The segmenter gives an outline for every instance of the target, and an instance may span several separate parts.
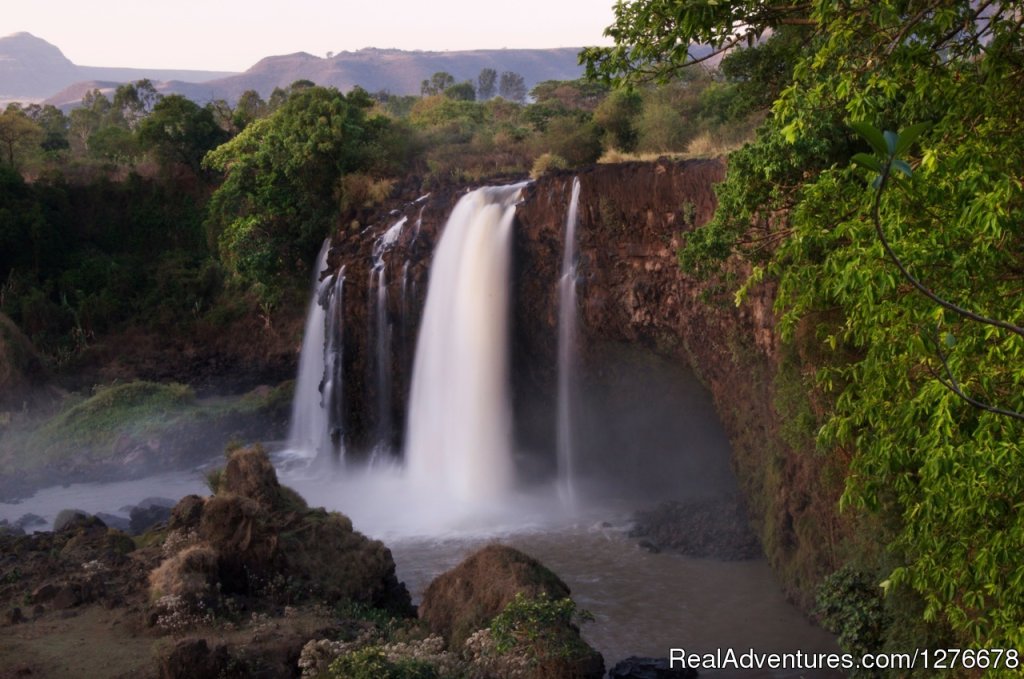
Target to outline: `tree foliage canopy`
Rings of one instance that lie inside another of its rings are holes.
[[[818,442],[832,454],[850,458],[844,506],[898,519],[891,550],[898,563],[885,580],[886,587],[910,587],[924,599],[923,618],[949,627],[964,644],[1024,645],[1024,455],[1021,422],[973,407],[948,387],[951,376],[969,396],[1019,412],[1024,406],[1024,338],[951,312],[918,292],[888,258],[872,222],[872,175],[849,160],[870,147],[851,127],[865,120],[881,130],[897,131],[925,121],[931,125],[915,145],[900,150],[908,171],[880,195],[879,222],[893,250],[912,273],[939,296],[984,315],[1020,324],[1024,319],[1024,103],[1024,2],[943,2],[896,0],[811,3],[723,1],[640,0],[616,4],[615,46],[585,51],[589,73],[618,81],[663,77],[694,61],[689,45],[697,41],[719,49],[774,33],[767,45],[784,35],[795,43],[791,69],[755,142],[730,157],[728,178],[719,191],[720,207],[713,223],[693,235],[681,258],[689,269],[711,271],[730,255],[742,256],[779,281],[777,309],[788,337],[802,320],[840,318],[817,327],[817,339],[843,357],[818,366],[818,384],[833,402]]]
[[[252,122],[238,136],[206,155],[205,166],[224,173],[224,181],[210,200],[208,224],[211,240],[217,243],[227,268],[243,278],[266,284],[295,270],[305,271],[310,253],[314,253],[338,214],[340,180],[347,172],[382,170],[388,159],[382,146],[390,123],[386,118],[366,115],[374,102],[359,88],[346,96],[332,88],[306,87],[295,90],[284,104],[270,116]]]

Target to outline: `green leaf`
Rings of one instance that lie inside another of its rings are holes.
[[[953,348],[956,343],[956,339],[952,334],[947,332],[944,337],[944,341],[947,348]]]
[[[906,152],[922,133],[929,129],[933,125],[929,122],[923,122],[905,128],[899,135],[895,151],[895,155],[899,156]]]
[[[880,174],[883,172],[883,166],[875,156],[865,153],[857,153],[851,158],[852,162]]]
[[[912,169],[906,162],[898,158],[892,159],[892,167],[897,170],[901,172],[908,177],[912,177]]]
[[[888,155],[886,142],[882,132],[869,123],[862,121],[860,122],[851,123],[851,127],[861,135],[872,147],[880,156],[885,157]]]
[[[892,156],[896,155],[896,150],[899,137],[894,131],[886,130],[883,134],[888,156]]]

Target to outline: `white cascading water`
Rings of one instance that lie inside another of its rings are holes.
[[[396,222],[378,239],[373,248],[373,261],[368,288],[369,310],[369,317],[374,323],[374,329],[371,337],[374,344],[372,367],[377,393],[377,441],[372,458],[380,457],[389,451],[391,444],[391,330],[387,315],[388,299],[386,265],[383,259],[384,253],[392,248],[398,240],[408,219],[403,216]]]
[[[569,504],[575,503],[573,433],[573,393],[575,374],[575,354],[577,316],[576,283],[577,276],[576,231],[580,185],[579,178],[573,178],[571,197],[566,220],[562,268],[559,284],[558,367],[557,420],[557,450],[560,492]]]
[[[325,374],[326,311],[320,300],[331,284],[331,278],[320,283],[319,276],[325,268],[331,239],[325,239],[317,259],[312,276],[312,292],[305,326],[288,439],[288,448],[296,454],[310,458],[315,457],[323,443],[328,429],[328,415],[324,408],[320,387]]]
[[[324,353],[324,373],[322,385],[322,401],[326,419],[326,431],[321,444],[321,450],[336,453],[339,458],[344,456],[344,441],[342,428],[344,383],[343,358],[344,331],[343,312],[343,298],[345,275],[345,265],[334,275],[329,300],[323,305],[327,308],[326,321],[327,332]]]
[[[511,456],[511,416],[508,389],[508,312],[511,236],[516,204],[525,183],[510,186],[479,188],[460,199],[449,218],[434,254],[412,376],[405,457],[410,481],[461,503],[479,503],[504,496],[513,486],[514,472]]]

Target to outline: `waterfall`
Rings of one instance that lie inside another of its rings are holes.
[[[405,455],[410,479],[446,497],[465,502],[487,500],[506,493],[514,481],[511,454],[511,418],[508,388],[508,309],[511,237],[516,202],[525,183],[508,186],[477,189],[460,199],[449,218],[434,255],[413,368]]]
[[[390,449],[391,421],[391,364],[390,357],[391,353],[390,328],[387,318],[388,297],[385,265],[381,263],[378,275],[377,285],[375,329],[376,343],[376,361],[377,403],[378,418],[377,423],[377,449],[381,452]]]
[[[575,373],[575,354],[577,316],[576,297],[577,258],[575,237],[580,189],[579,178],[573,178],[571,197],[566,219],[562,268],[559,284],[558,365],[557,420],[557,450],[560,491],[568,503],[575,503],[573,439],[573,393]]]
[[[368,363],[368,368],[373,374],[369,376],[376,389],[376,442],[371,461],[387,453],[391,447],[392,432],[391,411],[392,404],[391,387],[391,328],[388,319],[388,297],[386,267],[383,255],[397,243],[407,219],[404,215],[385,231],[373,246],[372,255],[373,259],[367,291],[368,299],[368,317],[373,324],[373,331],[367,335],[374,348],[370,354],[373,358]]]
[[[339,459],[344,455],[343,424],[344,420],[343,407],[344,383],[343,358],[344,325],[343,318],[343,290],[345,278],[345,265],[335,275],[329,299],[325,305],[327,309],[326,320],[327,333],[324,351],[323,404],[326,415],[326,427],[321,450],[329,450]]]
[[[296,383],[287,448],[306,457],[313,458],[322,445],[328,428],[328,419],[321,394],[321,386],[325,373],[326,312],[321,299],[330,289],[330,279],[319,282],[320,273],[325,269],[330,243],[329,238],[324,241],[313,270],[311,299],[308,309]]]

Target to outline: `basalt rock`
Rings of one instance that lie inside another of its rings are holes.
[[[206,640],[201,639],[187,639],[179,641],[169,653],[160,660],[160,679],[240,679],[247,676],[246,668],[240,666],[230,655],[226,646],[222,644],[210,648]]]
[[[608,679],[693,679],[698,676],[698,672],[691,668],[672,668],[668,659],[664,658],[652,658],[632,656],[617,663],[609,672]]]
[[[420,618],[425,622],[431,631],[443,637],[456,649],[475,631],[486,627],[495,616],[502,612],[519,592],[532,599],[543,595],[555,600],[569,596],[570,590],[561,579],[537,560],[515,549],[499,545],[489,545],[474,553],[454,568],[438,576],[428,585],[418,610]]]
[[[667,550],[694,557],[724,560],[740,560],[756,558],[762,555],[761,546],[750,529],[746,512],[740,503],[734,500],[704,500],[706,501],[666,502],[653,509],[637,512],[634,518],[634,525],[629,534],[631,538],[643,538],[641,545],[655,551]]]
[[[454,568],[439,576],[427,587],[418,613],[430,630],[446,639],[449,649],[460,649],[485,676],[516,676],[525,679],[545,679],[551,677],[563,677],[581,679],[601,679],[605,673],[603,657],[582,639],[578,628],[569,621],[542,618],[520,621],[531,628],[513,634],[513,639],[504,640],[508,647],[499,650],[492,629],[486,629],[520,594],[525,600],[540,599],[553,602],[570,596],[569,588],[561,579],[537,560],[515,549],[499,545],[490,545],[474,553]]]
[[[150,578],[155,596],[187,590],[198,599],[215,590],[228,594],[283,596],[298,602],[313,598],[327,602],[352,601],[386,609],[401,615],[412,611],[408,591],[395,577],[395,565],[390,552],[383,544],[354,531],[348,517],[308,507],[295,492],[279,484],[275,470],[260,447],[255,447],[236,450],[230,457],[217,494],[206,499],[188,495],[171,511],[170,530],[182,536],[194,530],[196,541],[180,540],[186,550],[167,559]]]

